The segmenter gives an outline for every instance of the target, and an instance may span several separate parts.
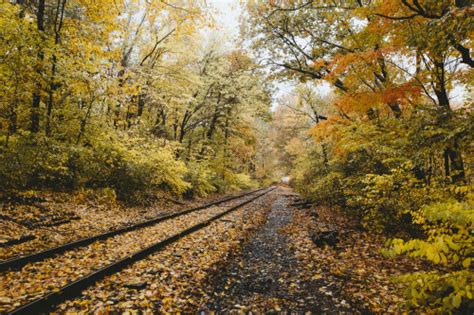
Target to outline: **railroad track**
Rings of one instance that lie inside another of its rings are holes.
[[[90,237],[84,238],[39,252],[24,256],[15,258],[0,262],[0,272],[10,269],[17,269],[29,263],[42,260],[49,257],[59,254],[67,250],[90,244],[98,240],[102,240],[121,234],[156,224],[160,222],[178,217],[189,213],[197,211],[217,205],[252,194],[256,193],[265,189],[263,188],[232,196],[227,197],[192,208],[181,211],[159,216],[155,218],[139,223],[135,224],[111,231],[100,234]]]
[[[15,309],[5,309],[12,314],[33,314],[46,312],[56,305],[79,294],[83,290],[104,277],[117,272],[136,261],[140,260],[176,241],[183,237],[201,229],[231,212],[236,210],[275,189],[273,186],[267,189],[261,189],[229,197],[194,208],[163,216],[135,225],[56,247],[52,249],[9,261],[10,265],[0,279],[2,286],[7,285],[8,280],[15,281],[19,288],[27,286],[29,296],[24,295],[19,305],[14,304]],[[91,257],[99,257],[102,263],[97,266],[87,266],[87,260]],[[125,252],[119,248],[124,242],[130,239],[133,251]],[[30,283],[28,279],[22,279],[21,273],[47,278],[35,280]],[[86,257],[86,264],[75,269],[74,261],[78,263],[82,262],[82,257]],[[229,205],[221,205],[239,198],[245,198],[244,201]],[[47,286],[39,289],[33,285],[41,283],[43,279]],[[49,288],[47,282],[53,279],[59,279]],[[15,267],[24,266],[23,270],[16,272]],[[15,289],[10,287],[10,294],[17,294]],[[107,256],[106,252],[115,250],[114,254]],[[152,235],[148,239],[140,240],[146,235]],[[37,299],[32,300],[31,292],[39,292],[32,296]],[[63,270],[72,271],[64,276]],[[169,233],[171,229],[178,232]],[[26,293],[20,290],[19,294]],[[70,280],[75,276],[75,280]]]

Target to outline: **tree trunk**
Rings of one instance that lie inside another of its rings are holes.
[[[57,56],[53,54],[52,59],[51,72],[50,83],[50,87],[48,100],[47,107],[46,134],[46,135],[50,135],[51,131],[51,126],[52,112],[54,101],[54,93],[58,86],[55,82],[55,79],[57,67]],[[54,25],[55,39],[55,45],[58,45],[60,42],[60,34],[63,24],[64,14],[66,2],[68,0],[57,0],[56,13],[55,21]]]
[[[193,142],[192,141],[192,134],[191,134],[188,140],[187,153],[187,155],[185,157],[185,161],[188,162],[189,162],[190,158],[191,158],[192,146]]]
[[[450,177],[450,173],[449,158],[449,154],[447,150],[448,149],[445,149],[444,154],[444,163],[445,175],[446,177]]]
[[[184,139],[186,132],[186,128],[187,122],[189,118],[190,114],[188,110],[186,110],[183,116],[183,118],[180,125],[179,136],[179,140],[178,138],[179,143],[182,143]]]
[[[76,142],[76,144],[79,144],[80,141],[83,134],[84,134],[87,123],[88,120],[90,115],[91,115],[93,103],[95,101],[91,100],[88,108],[86,114],[81,122],[80,126],[80,130],[77,137]]]
[[[32,97],[31,118],[31,132],[36,133],[39,131],[39,125],[40,115],[39,110],[41,99],[40,92],[41,94],[41,84],[39,78],[37,83],[36,81],[36,87]],[[42,34],[44,31],[44,24],[45,4],[45,0],[39,0],[38,5],[37,13],[36,18],[37,16],[37,28]],[[40,47],[38,54],[38,61],[36,67],[37,76],[41,76],[41,64],[44,58],[44,53]]]
[[[34,92],[33,96],[31,114],[31,127],[30,131],[33,133],[37,133],[39,130],[39,119],[40,121],[39,114],[39,108],[41,99],[39,93],[39,89],[37,86],[37,90]]]
[[[465,172],[461,153],[459,147],[458,143],[454,139],[454,144],[447,147],[444,152],[444,156],[445,172],[446,176],[451,176],[451,178],[454,183],[462,181],[465,181]],[[445,70],[445,64],[442,60],[434,63],[436,67],[437,74],[437,81],[435,84],[434,91],[438,100],[439,105],[446,111],[446,118],[449,119],[452,114],[449,98],[446,85]]]
[[[15,134],[17,130],[17,115],[18,95],[18,82],[15,86],[14,98],[12,102],[10,103],[9,107],[9,111],[8,115],[9,119],[8,132],[8,136],[12,134]],[[7,144],[8,146],[8,142],[7,140]]]
[[[462,156],[458,147],[457,143],[452,147],[448,147],[445,152],[447,152],[445,154],[449,157],[449,161],[451,165],[451,169],[452,171],[451,178],[453,182],[454,183],[461,182],[465,181],[465,173],[463,161]]]
[[[225,180],[225,170],[227,163],[226,164],[227,156],[227,149],[229,133],[229,125],[230,121],[229,120],[229,116],[231,115],[230,111],[228,111],[226,117],[224,127],[224,144],[223,161],[223,165],[222,180]]]
[[[51,125],[52,113],[54,98],[54,92],[55,88],[54,79],[56,71],[56,56],[53,56],[53,62],[52,66],[50,87],[48,100],[47,107],[47,114],[45,132],[46,130],[46,135],[49,136],[51,132]]]
[[[137,116],[139,120],[141,116],[142,116],[145,105],[145,101],[146,95],[144,93],[140,93],[138,97],[138,103]]]
[[[214,133],[216,129],[217,123],[220,116],[219,113],[217,105],[216,108],[212,118],[210,126],[206,134],[207,140],[212,140]]]
[[[323,165],[325,166],[326,170],[329,170],[329,163],[327,151],[327,145],[325,143],[321,143],[323,158]]]

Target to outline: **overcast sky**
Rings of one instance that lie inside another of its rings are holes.
[[[208,2],[216,11],[214,15],[220,29],[227,33],[227,35],[231,36],[235,38],[239,35],[239,17],[241,13],[241,8],[238,1],[230,0],[208,0]]]

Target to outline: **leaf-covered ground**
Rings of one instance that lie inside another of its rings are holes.
[[[163,199],[148,207],[129,207],[105,200],[89,200],[82,197],[56,193],[40,193],[41,197],[33,202],[27,201],[13,201],[5,200],[0,203],[1,212],[0,221],[0,259],[5,260],[43,250],[79,239],[102,233],[110,230],[140,222],[164,213],[194,206],[203,202],[200,198],[183,204],[179,204]],[[215,195],[205,201],[213,200],[221,196]],[[27,240],[28,235],[32,238]]]
[[[183,311],[188,312],[194,312],[203,308],[211,299],[213,295],[205,291],[203,286],[211,276],[236,254],[251,233],[264,223],[268,206],[274,197],[271,193],[213,223],[207,227],[181,239],[164,250],[134,264],[118,273],[106,278],[84,292],[81,297],[64,303],[58,306],[57,312],[74,312],[135,311],[139,310],[146,313]]]
[[[292,208],[287,205],[294,195],[285,189],[280,188],[276,199],[271,206],[271,210],[265,223],[243,248],[242,255],[215,277],[213,282],[206,290],[211,293],[212,299],[206,306],[207,310],[222,312],[237,311],[252,312],[289,311],[338,314],[351,311],[350,305],[344,300],[333,294],[328,287],[328,283],[318,274],[305,269],[303,262],[299,261],[291,247],[291,240],[283,231],[292,221]]]
[[[326,291],[330,295],[336,295],[348,302],[361,313],[402,313],[403,297],[403,285],[394,281],[396,276],[409,272],[420,271],[428,267],[421,262],[405,257],[390,259],[382,256],[381,251],[384,245],[386,238],[380,235],[376,235],[361,231],[349,220],[334,210],[322,207],[316,207],[316,209],[298,209],[293,212],[293,222],[284,230],[289,236],[292,248],[298,260],[302,262],[305,267],[307,276],[313,274],[313,278],[323,279],[327,285],[319,290]],[[311,239],[311,232],[326,229],[328,225],[335,228],[339,233],[337,246],[316,246]]]
[[[146,313],[169,312],[269,312],[290,311],[334,314],[347,313],[400,313],[402,304],[402,286],[391,281],[394,275],[426,268],[422,264],[406,259],[387,260],[379,253],[385,239],[359,231],[351,222],[336,212],[323,208],[302,209],[294,206],[299,197],[287,188],[280,187],[269,194],[225,216],[206,227],[183,238],[160,251],[97,283],[83,292],[81,296],[57,306],[56,312],[117,312],[138,311]],[[99,268],[224,210],[224,207],[214,207],[92,244],[43,261],[28,265],[18,271],[3,272],[0,276],[1,289],[0,312],[5,312],[68,283]],[[339,241],[335,247],[315,245],[311,238],[314,232],[325,228],[329,225],[339,231]],[[243,200],[229,202],[235,205]]]
[[[94,271],[171,235],[221,212],[225,208],[216,206],[192,213],[148,227],[118,235],[114,237],[94,242],[89,245],[68,251],[63,254],[24,266],[21,270],[8,271],[0,274],[0,290],[1,294],[0,305],[0,312],[8,311],[50,292]],[[230,205],[240,201],[236,200],[225,204]]]

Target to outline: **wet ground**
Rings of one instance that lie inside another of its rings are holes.
[[[213,299],[208,305],[208,310],[213,310],[221,312],[236,311],[282,311],[339,314],[345,311],[344,304],[335,302],[323,279],[317,277],[309,278],[291,250],[289,240],[282,230],[290,224],[292,219],[292,211],[298,211],[288,205],[295,196],[288,190],[279,187],[277,192],[278,196],[273,203],[265,225],[258,230],[243,248],[242,253],[215,278],[212,290]]]

